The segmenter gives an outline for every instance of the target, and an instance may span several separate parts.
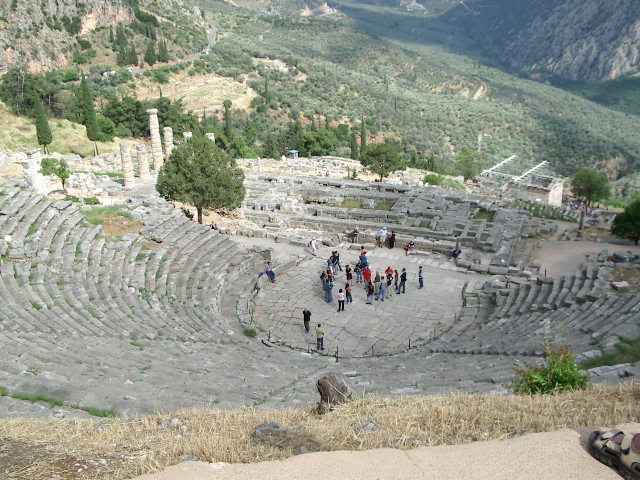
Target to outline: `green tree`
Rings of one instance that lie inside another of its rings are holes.
[[[623,212],[616,215],[612,225],[612,233],[617,236],[630,239],[634,241],[635,245],[638,245],[640,238],[640,199],[636,199],[629,205],[625,208]]]
[[[604,173],[599,172],[586,168],[582,168],[576,172],[572,180],[571,188],[574,195],[580,198],[584,198],[589,206],[593,202],[609,198],[611,192],[607,177]]]
[[[147,46],[147,48],[144,55],[144,61],[148,64],[152,66],[153,65],[157,62],[157,56],[155,46],[155,41],[150,41]]]
[[[232,122],[231,118],[230,109],[233,103],[229,100],[225,100],[223,103],[224,111],[223,115],[224,123],[224,128],[223,132],[226,137],[228,141],[231,141],[233,134]]]
[[[40,98],[36,95],[34,95],[33,103],[34,105],[34,109],[33,113],[34,115],[37,138],[39,144],[43,145],[45,154],[48,154],[48,146],[52,141],[52,135],[44,109]]]
[[[97,123],[96,114],[93,102],[93,98],[87,81],[83,76],[80,85],[80,95],[82,114],[82,122],[85,126],[88,139],[93,142],[94,152],[94,156],[98,155],[97,142],[100,136],[100,132]]]
[[[166,40],[163,39],[158,45],[158,49],[157,60],[162,63],[166,62],[169,60],[168,51],[166,43]]]
[[[138,61],[138,55],[135,46],[135,45],[132,41],[128,54],[128,63],[132,65],[137,65]]]
[[[483,164],[484,156],[480,153],[466,146],[463,146],[456,156],[456,163],[455,163],[457,171],[463,176],[465,181],[472,180],[478,175],[479,171]]]
[[[406,165],[401,156],[399,146],[393,143],[386,141],[384,143],[376,144],[369,146],[364,153],[360,155],[360,161],[362,165],[368,168],[380,176],[380,181],[394,171],[406,169]]]
[[[356,161],[359,157],[359,154],[358,147],[355,135],[355,132],[352,131],[349,141],[350,147],[350,158],[352,159],[356,159]]]
[[[362,156],[366,151],[366,125],[363,117],[361,124],[360,139],[360,150],[359,155]]]
[[[70,177],[71,172],[68,168],[66,163],[64,160],[47,157],[41,160],[41,168],[40,172],[44,175],[54,175],[58,177],[61,181],[63,190],[66,194],[66,180]]]
[[[244,174],[233,159],[204,136],[194,135],[189,141],[173,150],[169,158],[159,172],[156,188],[160,195],[167,200],[180,202],[192,205],[197,209],[198,222],[202,223],[202,209],[233,208],[239,206],[244,197],[245,191],[243,185]]]

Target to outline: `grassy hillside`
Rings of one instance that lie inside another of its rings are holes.
[[[4,103],[0,102],[0,123],[3,127],[0,131],[0,151],[22,151],[40,147],[37,142],[36,131],[33,121],[29,118],[13,115]],[[62,119],[50,119],[49,123],[53,138],[48,150],[63,153],[75,153],[85,156],[93,155],[93,143],[87,139],[85,126]],[[115,138],[113,142],[108,143],[98,142],[98,149],[100,153],[115,151],[119,148],[118,143],[119,139]]]

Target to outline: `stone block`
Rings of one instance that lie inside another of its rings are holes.
[[[507,267],[493,266],[489,266],[488,268],[488,272],[493,275],[507,275],[508,273],[508,269]]]

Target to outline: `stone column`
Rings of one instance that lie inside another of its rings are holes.
[[[187,141],[192,138],[192,132],[190,131],[185,131],[187,132],[183,132],[183,138],[186,142]]]
[[[173,143],[173,132],[171,127],[163,127],[163,137],[164,149],[165,159],[168,159],[171,153],[174,146]]]
[[[122,166],[122,169],[124,177],[124,187],[129,188],[135,186],[135,180],[132,161],[131,159],[129,143],[125,141],[120,143],[120,150]]]
[[[147,153],[147,147],[143,144],[138,143],[136,147],[137,153],[139,171],[139,175],[141,179],[145,179],[149,177],[149,162]]]
[[[211,132],[206,132],[208,133],[205,133],[206,138],[207,138],[213,142],[214,144],[215,142],[215,134]]]
[[[157,172],[160,169],[163,163],[163,155],[161,142],[159,128],[159,124],[157,114],[157,109],[150,109],[146,111],[149,116],[149,121],[151,138],[152,146],[152,155],[154,168]]]
[[[41,153],[39,148],[25,152],[27,153],[27,159],[25,173],[28,177],[31,185],[37,194],[47,194],[47,183],[45,177],[40,173],[41,169]]]

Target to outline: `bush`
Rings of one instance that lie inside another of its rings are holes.
[[[88,198],[84,198],[83,202],[87,205],[100,205],[100,202],[98,198],[94,197],[86,197]]]
[[[424,183],[431,185],[442,185],[445,179],[443,176],[438,174],[433,173],[431,174],[427,174],[424,178]]]
[[[545,365],[539,366],[526,365],[514,370],[517,376],[512,385],[515,393],[533,395],[568,390],[584,389],[589,383],[588,378],[580,374],[578,367],[575,363],[572,351],[567,345],[557,346],[545,344]]]

